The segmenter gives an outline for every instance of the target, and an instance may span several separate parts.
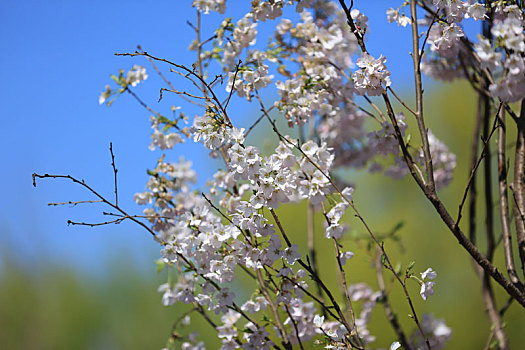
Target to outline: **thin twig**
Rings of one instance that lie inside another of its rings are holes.
[[[507,188],[508,187],[507,180],[506,148],[505,150],[506,136],[505,111],[502,109],[499,114],[499,121],[497,147],[498,170],[500,219],[502,227],[502,233],[504,250],[505,262],[509,278],[514,284],[518,285],[520,282],[516,270],[514,258],[512,250],[512,238],[511,234],[509,212]]]
[[[116,167],[115,163],[115,159],[112,146],[112,144],[110,141],[110,148],[109,146],[111,157],[111,164],[113,169],[114,175],[114,185],[115,201],[115,205],[118,206],[118,197],[117,178],[117,174],[118,170]]]
[[[273,300],[267,290],[266,285],[261,273],[260,269],[256,269],[256,273],[257,279],[261,288],[261,290],[272,312],[274,320],[283,340],[283,346],[287,349],[292,349],[292,346],[288,338],[287,333],[280,318],[277,307],[274,303]]]
[[[75,183],[80,185],[85,188],[90,192],[97,197],[104,203],[123,214],[127,218],[145,228],[153,237],[158,238],[155,232],[142,222],[133,217],[128,214],[121,208],[108,200],[83,181],[77,179],[69,175],[60,175],[44,174],[42,175],[35,173],[32,175],[33,181],[33,186],[36,187],[36,178],[51,178],[55,179],[59,178],[63,179],[67,179]],[[161,244],[164,242],[160,242]]]
[[[68,220],[67,219],[67,224],[70,225],[77,225],[94,227],[96,226],[100,226],[112,224],[118,224],[128,217],[127,216],[125,217],[120,218],[110,221],[103,222],[97,223],[75,222],[76,221]]]
[[[383,265],[381,263],[381,252],[379,248],[377,248],[376,251],[375,268],[376,266],[376,276],[381,294],[381,296],[378,302],[382,303],[388,320],[397,336],[397,338],[400,342],[403,349],[410,350],[412,349],[407,340],[407,338],[397,318],[397,315],[393,312],[386,289],[382,269]]]
[[[227,124],[231,126],[232,124],[226,110],[222,105],[212,88],[206,82],[203,77],[196,73],[192,70],[183,65],[177,64],[166,59],[160,58],[153,56],[146,52],[137,52],[133,53],[115,53],[115,55],[120,56],[142,56],[149,57],[154,60],[167,63],[177,68],[181,69],[187,73],[187,75],[182,75],[187,78],[190,76],[197,78],[205,88],[205,91],[208,91],[211,95],[213,100],[217,105],[217,106],[222,112],[224,117]],[[175,72],[183,74],[175,70],[172,71]]]
[[[386,88],[388,89],[387,90],[391,92],[398,101],[412,114],[417,118],[417,113],[412,109],[401,99],[400,98],[390,86]]]
[[[84,201],[76,201],[58,202],[51,202],[46,205],[51,206],[68,205],[72,205],[75,206],[79,204],[90,203],[99,203],[104,202],[101,200],[88,200]]]
[[[235,68],[235,71],[230,91],[225,104],[225,108],[227,108],[228,105],[233,94],[235,90],[235,84],[239,70],[240,64],[241,66],[242,60],[241,62],[240,58]]]
[[[422,144],[425,166],[426,176],[426,180],[429,192],[435,192],[435,186],[432,157],[430,151],[430,147],[428,139],[428,131],[425,125],[423,110],[423,93],[421,73],[419,43],[419,38],[416,8],[416,0],[411,0],[410,4],[411,14],[413,51],[412,56],[413,60],[415,81],[416,101],[416,118]]]
[[[492,129],[487,139],[483,140],[483,147],[480,155],[477,161],[474,166],[471,170],[469,178],[463,194],[462,200],[459,205],[458,213],[455,225],[459,225],[462,217],[462,210],[472,183],[474,180],[475,175],[478,168],[484,158],[486,151],[487,146],[492,136],[497,129],[497,118],[496,118],[493,125]],[[498,110],[498,114],[501,109],[501,104]]]

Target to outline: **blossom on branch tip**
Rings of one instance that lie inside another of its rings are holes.
[[[432,280],[436,278],[437,277],[437,273],[430,268],[429,268],[422,273],[421,272],[421,277],[423,281],[421,283],[420,294],[422,298],[422,299],[426,301],[429,296],[434,294],[434,290],[433,288],[436,282],[432,281],[425,281],[425,279],[429,279]]]
[[[345,251],[347,252],[342,252],[339,257],[342,266],[343,264],[343,267],[346,263],[346,261],[352,259],[354,255],[354,253],[350,251]]]
[[[134,65],[132,69],[133,70],[128,71],[126,78],[126,83],[131,86],[134,87],[139,83],[145,80],[149,77],[147,76],[145,67],[137,65]]]
[[[389,8],[386,13],[388,22],[391,23],[396,22],[399,26],[406,27],[406,26],[412,24],[411,19],[407,17],[404,13],[402,14],[399,13],[399,9],[398,7],[395,11],[393,8]]]
[[[359,95],[363,95],[376,96],[382,94],[385,90],[385,88],[391,85],[390,77],[390,73],[386,68],[385,61],[386,63],[386,58],[381,55],[377,60],[367,53],[362,53],[361,57],[357,61],[356,63],[361,69],[352,74],[355,92]]]

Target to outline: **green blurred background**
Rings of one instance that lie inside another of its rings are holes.
[[[156,287],[166,281],[166,270],[156,274],[153,259],[149,268],[126,263],[125,255],[117,253],[104,264],[108,267],[104,275],[80,275],[73,269],[51,263],[27,266],[3,250],[0,277],[0,349],[159,349],[164,346],[170,335],[172,324],[187,306],[163,307]],[[401,241],[387,239],[384,244],[393,262],[406,265],[412,260],[416,261],[414,271],[421,272],[430,266],[438,273],[436,293],[424,303],[419,296],[419,285],[408,282],[418,314],[428,312],[439,318],[443,318],[454,331],[448,349],[482,349],[486,344],[489,326],[480,295],[480,283],[474,272],[470,259],[439,219],[431,206],[409,178],[401,181],[357,171],[351,171],[343,175],[356,186],[355,199],[360,212],[378,235],[386,234],[399,222],[405,223],[397,234]],[[467,179],[471,133],[476,101],[465,84],[447,84],[432,89],[426,96],[426,109],[428,125],[440,139],[456,152],[458,163],[453,184],[441,191],[441,195],[452,213],[456,212]],[[343,240],[345,250],[355,251],[355,257],[347,264],[347,272],[350,283],[365,281],[376,291],[375,273],[366,246],[366,241],[347,238]],[[277,211],[287,230],[300,244],[302,254],[306,252],[306,206],[302,204],[284,206]],[[316,235],[321,276],[337,291],[336,269],[332,243],[324,238],[321,218],[316,217]],[[525,342],[525,314],[519,305],[513,304],[505,315],[506,329],[512,349],[522,349]],[[387,348],[396,337],[386,320],[382,306],[378,305],[373,313],[370,330],[378,339],[371,346]],[[409,310],[398,285],[391,282],[391,274],[384,272],[393,306],[408,334],[415,328],[408,316]],[[191,326],[178,331],[183,335],[197,330],[210,349],[218,348],[213,331],[195,317]],[[365,232],[360,224],[347,215],[351,230],[349,237],[362,236]],[[236,294],[246,297],[248,292],[242,290],[242,285],[247,282],[241,273]],[[269,148],[273,136],[259,135],[261,146]],[[499,287],[495,286],[499,307],[506,301],[505,295]],[[483,204],[479,203],[479,234],[482,238]],[[501,267],[503,260],[500,246],[495,259]],[[509,144],[513,138],[509,135]]]

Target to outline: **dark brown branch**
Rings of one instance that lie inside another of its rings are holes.
[[[496,246],[494,234],[494,205],[493,205],[491,157],[489,137],[489,129],[491,114],[491,100],[487,95],[482,95],[483,133],[483,138],[485,139],[484,164],[483,172],[484,176],[485,223],[485,228],[487,240],[486,257],[492,263]],[[477,267],[482,283],[481,287],[483,300],[485,305],[485,310],[492,326],[494,330],[494,334],[498,341],[498,349],[503,350],[507,349],[508,345],[508,341],[502,325],[502,319],[498,311],[490,277],[485,270]],[[490,133],[492,135],[496,126],[498,125],[497,121],[500,114],[503,109],[501,103],[494,119],[494,124]],[[484,35],[490,36],[490,22],[483,22],[483,29]],[[483,79],[482,86],[485,91],[489,83],[487,79]]]
[[[491,105],[490,101],[487,97],[483,97],[483,137],[485,141],[484,148],[484,165],[483,169],[484,181],[485,218],[485,225],[487,240],[487,249],[486,256],[488,260],[492,262],[495,248],[493,209],[492,178],[491,165],[490,140],[488,136],[491,136],[497,128],[497,117],[502,109],[500,104],[492,128],[489,135],[489,128],[491,113]]]
[[[478,152],[482,119],[482,96],[478,94],[478,103],[475,120],[474,131],[472,138],[469,180],[467,184],[467,188],[469,201],[469,238],[473,244],[476,244],[477,238],[477,210],[476,212],[477,204],[477,186],[475,172],[481,161],[483,153],[483,150],[480,157],[478,157]],[[460,204],[457,222],[459,222],[463,204]],[[464,193],[463,201],[466,200]]]
[[[266,284],[262,276],[260,269],[256,269],[256,273],[257,279],[261,288],[261,292],[262,292],[269,305],[273,315],[274,320],[280,333],[283,340],[282,343],[285,349],[292,349],[292,346],[288,338],[287,333],[283,325],[279,315],[278,310],[266,288]]]
[[[235,90],[235,84],[239,70],[240,64],[241,66],[242,60],[241,62],[240,58],[235,68],[235,71],[232,83],[231,89],[228,96],[225,104],[225,108],[227,108],[228,105],[233,94]]]
[[[111,156],[111,160],[112,160],[111,164],[113,169],[114,177],[114,185],[115,201],[115,205],[118,206],[118,195],[117,178],[117,174],[118,170],[116,167],[115,163],[115,159],[112,146],[112,144],[110,141],[110,148],[109,146]]]
[[[468,194],[473,182],[475,182],[475,175],[478,168],[485,156],[487,147],[490,140],[497,128],[497,118],[496,118],[493,125],[492,129],[490,133],[486,139],[482,140],[483,144],[483,147],[480,155],[473,167],[471,169],[469,178],[463,194],[462,200],[459,205],[458,213],[456,223],[458,226],[462,217],[462,210]],[[501,104],[498,109],[497,113],[499,113],[501,109]],[[478,129],[476,134],[480,134]],[[475,157],[475,153],[471,156]],[[481,124],[481,118],[480,121]],[[477,151],[477,145],[476,148]]]

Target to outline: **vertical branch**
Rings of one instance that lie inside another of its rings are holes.
[[[307,264],[300,258],[297,262],[302,266],[319,285],[323,290],[327,296],[336,312],[339,317],[338,321],[342,323],[349,335],[353,334],[353,329],[348,322],[341,308],[335,299],[333,295],[330,290],[313,270],[311,266]],[[288,247],[292,246],[291,242],[288,237],[277,215],[273,209],[270,209],[270,212],[280,232]],[[363,349],[363,347],[357,345],[352,343],[352,347],[353,346],[358,349]]]
[[[433,174],[433,166],[428,139],[428,135],[423,116],[423,93],[421,76],[420,61],[419,38],[416,9],[417,1],[415,0],[411,0],[410,4],[411,12],[412,31],[413,51],[412,55],[414,66],[415,85],[416,95],[416,118],[423,146],[427,184],[429,191],[434,193],[435,189],[435,184]]]
[[[486,96],[482,96],[483,116],[483,138],[485,142],[484,163],[484,188],[485,210],[485,224],[487,240],[487,249],[486,256],[488,260],[492,262],[495,248],[494,228],[493,217],[493,206],[492,183],[491,160],[491,155],[489,137],[490,111],[491,109],[490,99]],[[499,108],[500,112],[503,108]]]
[[[483,124],[483,138],[485,143],[484,162],[484,188],[485,210],[485,226],[487,242],[486,258],[492,263],[495,249],[494,224],[494,209],[492,189],[492,179],[491,158],[489,135],[489,130],[491,110],[491,100],[489,96],[484,94],[481,98],[482,102]],[[485,306],[485,310],[494,330],[493,334],[496,337],[499,349],[503,350],[508,348],[508,342],[502,324],[502,319],[497,307],[489,275],[486,271],[478,267],[478,271],[482,282],[482,295]],[[490,30],[492,25],[492,15],[489,20],[482,23],[483,34],[492,41]],[[488,79],[484,77],[481,83],[482,90],[487,91],[489,83]],[[502,103],[495,117],[495,122],[503,110]]]
[[[470,177],[471,179],[469,197],[469,239],[475,246],[477,239],[476,231],[477,227],[476,219],[477,221],[477,201],[476,203],[477,195],[477,190],[476,175],[474,171],[477,166],[477,154],[479,146],[479,140],[482,120],[481,116],[482,102],[482,96],[479,95],[473,136],[471,148],[471,156]],[[457,224],[461,218],[458,216]]]
[[[400,342],[403,349],[410,350],[412,349],[408,342],[405,334],[398,320],[396,315],[393,311],[389,301],[388,295],[387,293],[382,270],[381,257],[381,252],[379,248],[377,248],[376,251],[375,268],[376,266],[376,276],[381,294],[380,301],[383,305],[387,318],[395,332],[397,336],[397,338]]]
[[[346,300],[352,321],[354,327],[355,325],[355,316],[351,300],[349,293],[345,272],[342,265],[340,256],[341,256],[340,250],[339,249],[339,245],[336,239],[334,237],[333,240],[336,255],[337,263],[338,270],[341,277],[341,281],[343,290],[343,296]],[[356,329],[356,334],[357,332],[357,327]]]
[[[256,269],[257,279],[260,285],[263,294],[269,305],[276,323],[278,329],[280,333],[283,340],[283,345],[285,349],[292,349],[291,343],[290,343],[288,338],[287,333],[283,325],[279,315],[278,310],[266,288],[266,284],[262,276],[260,269]]]
[[[518,245],[518,249],[524,276],[525,276],[525,223],[523,219],[523,215],[525,208],[525,99],[523,99],[521,103],[521,109],[519,118],[517,120],[517,135],[515,155],[513,190],[515,199],[514,214],[514,218]]]
[[[317,263],[317,259],[315,247],[314,222],[315,217],[314,208],[312,204],[308,202],[307,207],[307,239],[308,255],[310,262],[312,266],[312,270],[318,275],[319,271]],[[323,295],[321,286],[316,282],[317,292],[319,299],[323,301]],[[323,308],[323,315],[326,316],[326,312]]]
[[[112,162],[111,164],[113,169],[114,175],[114,183],[115,201],[115,205],[118,206],[118,198],[117,179],[117,174],[118,170],[116,168],[115,163],[115,159],[112,147],[112,142],[110,142],[110,151]]]
[[[491,327],[498,342],[498,349],[503,350],[508,349],[508,341],[503,327],[501,314],[499,312],[497,308],[491,282],[490,277],[487,272],[480,267],[478,267],[479,272],[482,279],[482,294],[485,305],[485,310],[488,316],[491,323]]]
[[[308,255],[309,261],[315,274],[319,275],[319,270],[317,262],[317,256],[315,246],[315,209],[312,203],[308,201],[307,206],[307,241]],[[315,126],[314,121],[312,118],[308,123],[308,138],[309,140],[313,138],[315,131]],[[304,135],[304,129],[303,125],[299,125],[299,133],[301,144],[306,142]],[[324,301],[322,289],[320,285],[316,282],[317,295],[321,301]],[[323,316],[326,316],[326,312],[323,308]]]
[[[352,304],[347,283],[346,276],[341,260],[340,246],[336,239],[332,237],[336,257],[338,272],[340,276],[340,280],[341,286],[343,290],[343,297],[346,301],[348,309],[349,310],[352,322],[352,326],[355,327],[356,335],[360,342],[360,339],[357,330],[355,318],[355,315]],[[324,204],[322,204],[323,212],[326,221],[329,226],[330,222]]]
[[[197,10],[197,24],[195,28],[197,44],[197,65],[200,77],[202,78],[201,82],[202,90],[203,93],[206,98],[208,97],[206,84],[205,83],[203,79],[204,79],[202,62],[201,54],[202,52],[200,35],[201,25],[201,14],[199,10]]]
[[[505,110],[501,108],[499,115],[499,122],[497,146],[499,192],[500,216],[501,221],[504,251],[505,261],[509,278],[513,284],[519,284],[520,282],[516,272],[515,264],[512,249],[512,240],[510,226],[507,186],[507,175],[506,152],[505,146],[506,144],[506,135]]]

